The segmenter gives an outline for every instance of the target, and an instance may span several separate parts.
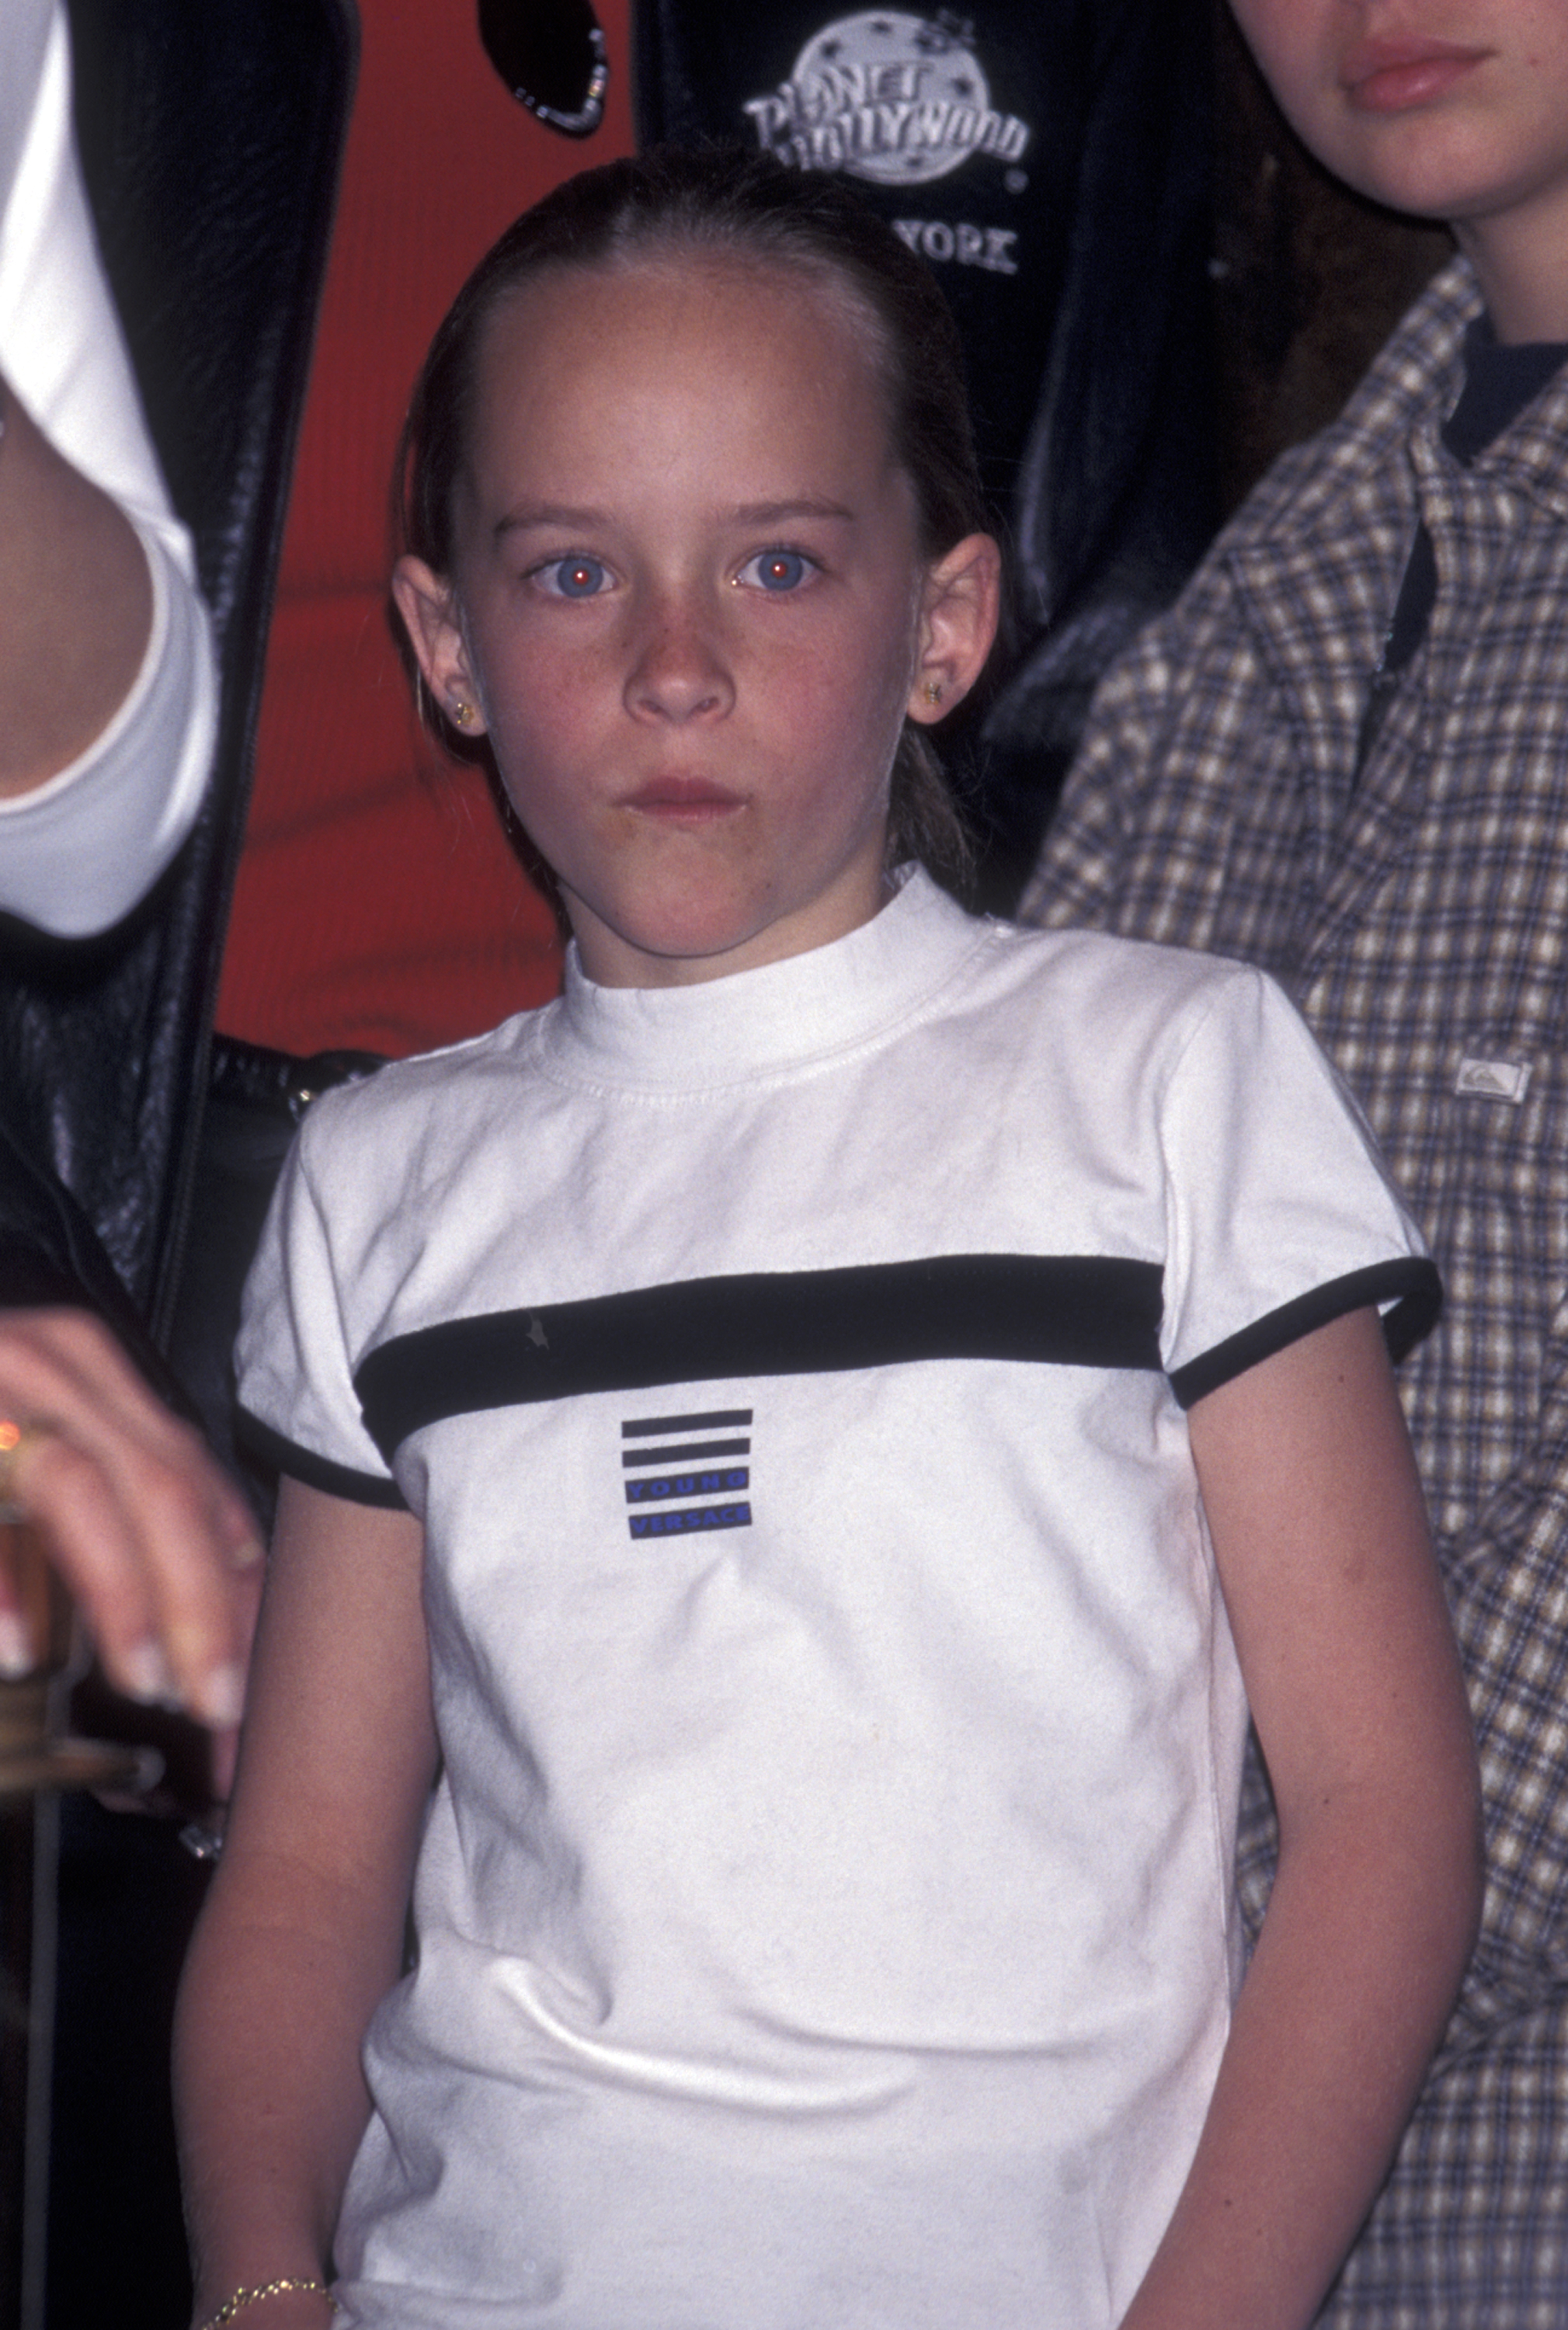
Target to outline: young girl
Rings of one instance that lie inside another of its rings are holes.
[[[997,553],[982,528],[949,327],[925,270],[832,181],[723,158],[662,157],[590,174],[524,216],[477,270],[439,336],[416,394],[399,601],[432,703],[492,747],[506,792],[558,883],[575,940],[562,1002],[325,1102],[306,1125],[254,1276],[242,1345],[243,1394],[288,1471],[227,1855],[188,1970],[179,2066],[202,2321],[264,2308],[269,2330],[347,2321],[382,2330],[1026,2330],[1306,2324],[1376,2185],[1461,1969],[1478,1901],[1467,1718],[1376,1316],[1407,1337],[1431,1312],[1433,1279],[1356,1123],[1288,1006],[1252,971],[1092,936],[1039,937],[967,918],[909,857],[941,845],[949,816],[921,734],[973,685],[996,625]],[[1230,1875],[1246,1678],[1279,1799],[1285,1851],[1267,1932],[1239,1995]]]

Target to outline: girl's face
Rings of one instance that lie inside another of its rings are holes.
[[[987,536],[973,536],[931,566],[920,557],[915,493],[893,459],[864,323],[852,302],[801,271],[673,258],[621,268],[551,272],[515,294],[488,318],[480,345],[468,457],[458,493],[451,578],[404,559],[393,584],[429,685],[444,706],[475,705],[522,821],[558,878],[588,975],[605,985],[663,985],[704,980],[819,946],[870,919],[881,905],[890,769],[903,718],[940,718],[978,676],[996,623],[997,555]]]
[[[1316,156],[1353,187],[1397,209],[1450,221],[1487,282],[1488,259],[1507,269],[1516,246],[1530,257],[1537,236],[1547,264],[1561,276],[1564,229],[1568,227],[1568,0],[1233,0],[1235,14],[1282,109]]]

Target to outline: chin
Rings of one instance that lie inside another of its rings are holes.
[[[1327,164],[1355,191],[1386,208],[1422,220],[1450,224],[1472,217],[1482,217],[1508,204],[1514,192],[1488,156],[1476,153],[1455,124],[1450,128],[1429,116],[1414,114],[1387,127],[1387,133],[1368,150],[1365,146]]]
[[[676,968],[688,964],[697,970],[723,968],[727,958],[747,949],[762,935],[752,924],[696,916],[673,931],[667,925],[641,951]]]
[[[675,984],[721,975],[729,966],[727,958],[748,948],[760,934],[758,921],[714,910],[697,903],[684,911],[604,921],[599,942],[590,940],[584,961],[609,950],[636,974],[636,984]]]

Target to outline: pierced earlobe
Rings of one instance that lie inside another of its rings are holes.
[[[941,704],[943,694],[942,683],[933,678],[929,678],[924,682],[923,690],[925,701],[933,706]]]
[[[452,699],[451,716],[458,728],[466,731],[473,722],[475,715],[474,707],[461,697]]]

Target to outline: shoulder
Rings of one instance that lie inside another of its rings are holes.
[[[523,1014],[486,1036],[434,1053],[391,1063],[363,1082],[326,1091],[312,1103],[279,1179],[246,1293],[248,1318],[291,1321],[287,1332],[360,1350],[428,1255],[471,1241],[481,1246],[495,1208],[530,1180],[515,1165],[519,1153],[534,1161],[527,1103],[539,1081],[525,1067],[535,1014]]]
[[[326,1186],[385,1189],[407,1179],[432,1157],[470,1146],[498,1122],[525,1114],[536,1082],[531,1072],[543,1022],[559,1007],[549,1005],[517,1015],[483,1035],[428,1053],[392,1061],[364,1080],[326,1091],[312,1104],[296,1144],[301,1165],[312,1181]]]
[[[1038,1066],[1039,1083],[1059,1106],[1124,1126],[1129,1160],[1145,1140],[1154,1141],[1164,1173],[1182,1174],[1190,1158],[1248,1145],[1263,1124],[1293,1124],[1302,1135],[1320,1120],[1352,1122],[1356,1150],[1367,1140],[1359,1110],[1293,1002],[1268,972],[1247,961],[1091,929],[1067,927],[1019,934],[1029,972],[1018,984],[1017,1043]],[[987,1039],[983,1021],[973,1032],[977,1052]]]
[[[997,922],[992,952],[993,976],[1023,1022],[1046,1030],[1053,1047],[1080,1051],[1089,1072],[1102,1076],[1134,1056],[1151,1072],[1157,1056],[1173,1066],[1204,1028],[1223,1029],[1222,1048],[1247,1028],[1261,1032],[1277,1022],[1311,1042],[1297,1012],[1272,979],[1252,964],[1202,952],[1079,927],[1045,930]],[[997,999],[987,995],[983,1008],[991,1010]]]
[[[1016,1012],[979,1010],[962,1056],[977,1061],[990,1037],[1017,1048],[1002,1065],[1009,1124],[1039,1127],[1043,1156],[1076,1158],[1113,1208],[1152,1207],[1138,1217],[1170,1270],[1170,1308],[1195,1351],[1220,1339],[1205,1301],[1193,1310],[1195,1256],[1245,1255],[1245,1280],[1225,1263],[1220,1276],[1239,1300],[1247,1283],[1290,1299],[1320,1278],[1419,1253],[1419,1243],[1391,1189],[1359,1109],[1289,998],[1267,973],[1249,963],[1098,932],[1072,929],[1006,934]]]

